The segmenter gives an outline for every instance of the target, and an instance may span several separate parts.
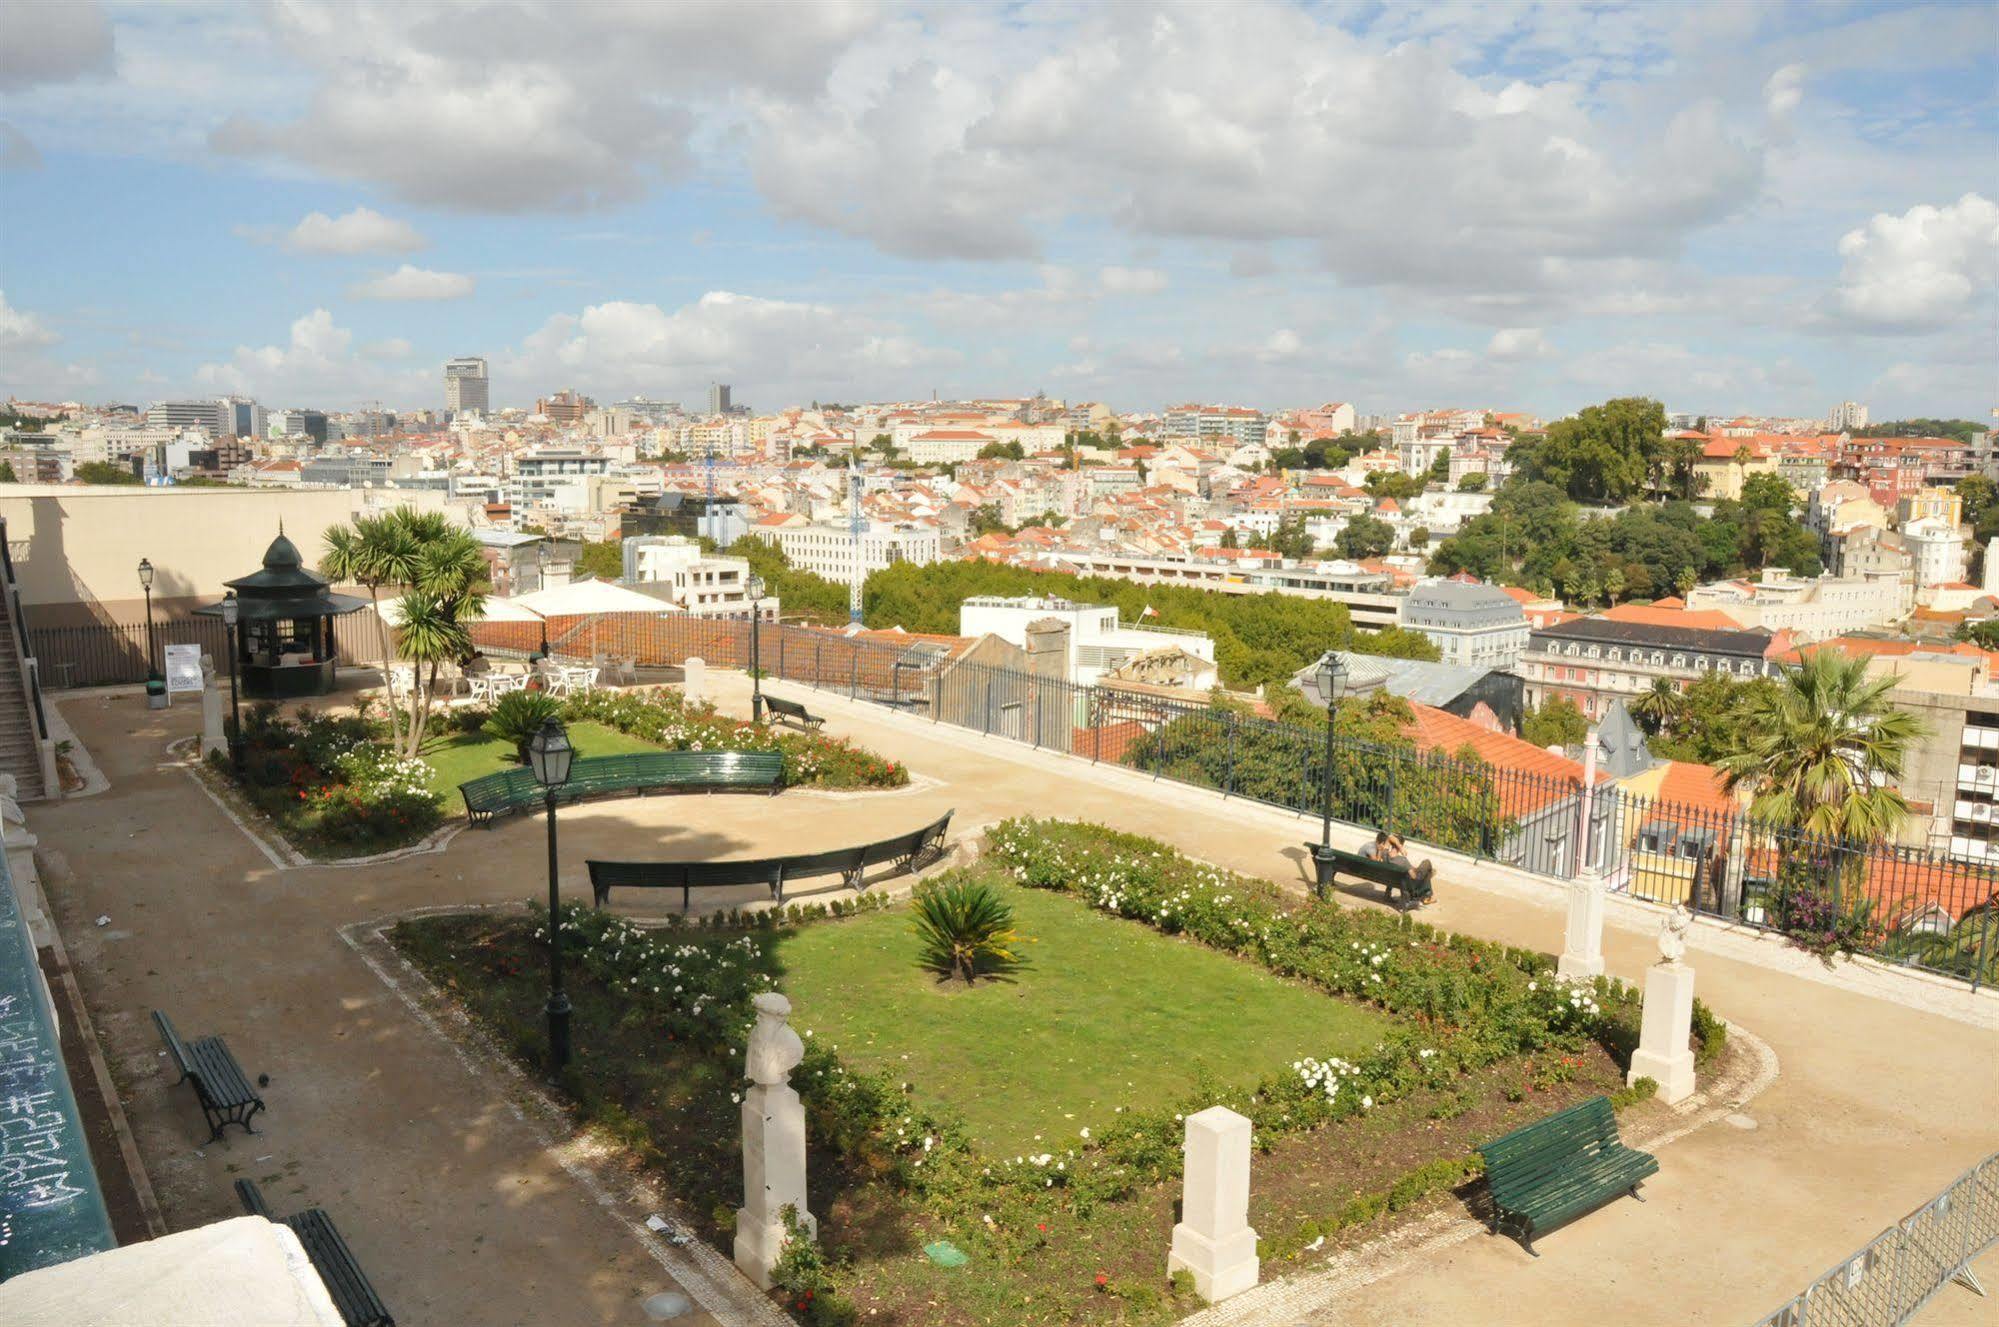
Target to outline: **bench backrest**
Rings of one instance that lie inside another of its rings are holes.
[[[1408,874],[1408,869],[1385,860],[1358,853],[1333,848],[1329,850],[1335,859],[1347,864],[1356,871],[1367,870],[1375,870],[1400,874]]]
[[[1597,1096],[1479,1146],[1476,1150],[1483,1156],[1492,1193],[1503,1205],[1510,1196],[1533,1190],[1564,1171],[1571,1163],[1619,1142],[1614,1112],[1607,1097]]]
[[[766,694],[763,699],[766,708],[776,712],[799,718],[809,717],[803,704]]]
[[[611,886],[634,887],[680,887],[685,883],[688,864],[683,862],[623,862],[590,860],[586,863],[593,888],[600,890]]]
[[[783,756],[775,751],[722,750],[709,752],[662,751],[579,758],[573,762],[571,780],[558,791],[558,797],[565,800],[609,789],[708,783],[753,786],[776,784],[783,778]],[[505,770],[460,784],[459,789],[469,808],[480,811],[518,806],[545,796],[529,768]]]
[[[169,1017],[162,1010],[153,1010],[152,1017],[173,1060],[179,1073],[184,1077],[194,1073],[193,1064]]]

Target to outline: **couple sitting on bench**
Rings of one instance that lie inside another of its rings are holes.
[[[1434,867],[1428,859],[1419,865],[1412,865],[1401,836],[1379,831],[1372,846],[1363,850],[1362,855],[1399,869],[1406,874],[1405,882],[1400,886],[1407,907],[1428,906],[1434,902],[1432,886]],[[1390,885],[1391,896],[1396,888]]]

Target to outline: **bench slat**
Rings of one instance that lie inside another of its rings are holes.
[[[617,887],[690,889],[705,886],[737,886],[756,883],[768,884],[781,902],[783,884],[795,878],[837,872],[855,880],[867,866],[888,862],[914,868],[921,859],[941,851],[954,810],[923,829],[869,845],[781,857],[713,862],[657,862],[585,861],[598,906],[607,904],[610,890]]]
[[[1532,1234],[1586,1212],[1626,1192],[1634,1192],[1638,1184],[1659,1171],[1655,1157],[1622,1144],[1608,1098],[1595,1097],[1477,1147],[1485,1161],[1488,1189],[1495,1209],[1494,1232],[1509,1217],[1521,1224],[1523,1242],[1532,1253]]]

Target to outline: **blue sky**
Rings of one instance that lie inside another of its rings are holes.
[[[1273,406],[1349,399],[1366,412],[1471,403],[1557,414],[1614,394],[1653,394],[1679,410],[1814,414],[1847,397],[1892,414],[1986,415],[1999,396],[1999,115],[1990,69],[1999,48],[1999,9],[1989,5],[1153,5],[626,4],[597,0],[433,4],[370,0],[149,4],[21,0],[0,9],[0,394],[141,402],[185,393],[251,392],[271,406],[438,405],[445,357],[487,355],[502,405],[560,389],[696,400],[718,379],[754,405],[1042,391],[1131,411],[1196,397]]]

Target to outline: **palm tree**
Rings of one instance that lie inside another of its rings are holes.
[[[448,613],[444,599],[415,590],[399,599],[400,616],[399,641],[402,654],[413,662],[408,736],[405,748],[406,754],[417,755],[424,734],[437,671],[441,663],[462,658],[470,651],[470,633]],[[428,664],[428,677],[423,673]]]
[[[1925,721],[1889,701],[1895,678],[1869,678],[1865,659],[1819,648],[1798,667],[1785,670],[1780,685],[1749,700],[1735,750],[1718,762],[1727,790],[1745,787],[1752,793],[1751,815],[1772,824],[1847,843],[1878,843],[1887,840],[1912,814],[1904,796],[1891,783],[1901,775],[1913,745],[1930,731]]]
[[[406,525],[393,516],[375,517],[357,517],[352,526],[336,526],[324,535],[326,550],[320,564],[321,572],[337,582],[359,584],[368,590],[379,636],[380,655],[385,677],[394,651],[386,623],[379,612],[380,590],[383,585],[406,586],[414,580],[421,546]],[[400,739],[399,713],[392,700],[389,709],[392,740]]]
[[[1635,697],[1628,707],[1633,717],[1638,720],[1648,733],[1654,735],[1669,729],[1679,721],[1685,712],[1685,697],[1670,679],[1661,677],[1655,679],[1650,689]]]

